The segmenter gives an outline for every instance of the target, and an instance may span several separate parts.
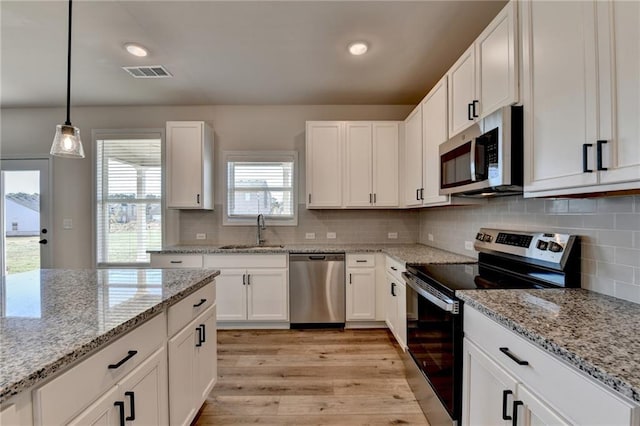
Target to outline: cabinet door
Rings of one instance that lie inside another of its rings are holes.
[[[288,279],[286,270],[280,269],[249,269],[247,280],[247,300],[248,314],[247,318],[250,320],[264,320],[287,321],[289,317],[288,292]]]
[[[423,205],[435,205],[448,203],[450,197],[447,195],[439,195],[440,185],[440,166],[439,145],[447,140],[448,136],[447,127],[447,78],[445,75],[436,85],[425,98],[422,103],[423,151],[423,185],[424,191],[422,199]]]
[[[307,122],[306,133],[306,178],[307,208],[334,208],[342,206],[342,162],[343,140],[343,122]]]
[[[612,38],[603,35],[607,29],[613,39],[613,49],[609,57],[605,57],[604,68],[600,74],[601,79],[610,68],[610,87],[603,87],[609,96],[602,96],[603,99],[611,99],[612,103],[611,113],[602,118],[600,139],[607,140],[602,151],[603,157],[602,164],[608,170],[600,172],[600,183],[606,184],[629,181],[640,181],[640,127],[638,123],[640,115],[640,85],[638,76],[640,75],[640,2],[634,1],[598,2],[598,22],[612,23],[612,29],[604,28],[598,34],[603,38],[599,44],[605,52]],[[600,58],[606,55],[599,51]]]
[[[514,0],[508,3],[476,40],[475,44],[476,50],[476,95],[479,102],[476,106],[476,112],[481,118],[504,106],[510,105],[518,101],[517,67],[516,16],[518,2]]]
[[[397,306],[397,320],[395,328],[396,332],[395,336],[399,344],[403,350],[406,350],[407,332],[407,324],[406,301],[406,283],[400,279],[399,281],[395,281],[397,284],[394,289]]]
[[[346,313],[346,320],[374,320],[376,315],[376,293],[375,268],[355,268],[348,270],[347,276]]]
[[[216,306],[214,305],[200,316],[196,321],[196,326],[201,328],[201,344],[195,348],[195,369],[196,373],[195,382],[196,389],[194,391],[196,410],[200,407],[207,397],[216,383],[217,377],[217,357]]]
[[[372,176],[373,175],[372,144],[372,124],[369,122],[347,122],[345,125],[345,163],[344,174],[345,178],[344,189],[344,205],[347,207],[370,207],[373,203]]]
[[[475,122],[472,105],[475,98],[475,52],[473,44],[458,60],[447,73],[448,80],[449,122],[449,138],[464,130]]]
[[[203,155],[204,122],[167,122],[166,160],[167,170],[167,208],[201,208],[203,175],[202,165]]]
[[[494,426],[501,425],[511,425],[511,420],[503,418],[503,414],[510,418],[513,414],[513,404],[517,382],[510,375],[469,340],[464,338],[463,353],[463,392],[462,425]]]
[[[518,412],[512,414],[517,415],[517,419],[512,424],[516,423],[529,426],[568,426],[572,423],[566,421],[550,407],[527,390],[525,386],[519,385],[517,391],[517,400],[523,403],[517,408]]]
[[[398,167],[399,133],[399,127],[398,123],[373,123],[373,186],[372,190],[374,195],[373,200],[375,206],[384,207],[397,207],[399,204],[398,189],[398,178],[399,174]]]
[[[193,321],[168,342],[169,360],[169,381],[170,425],[188,425],[196,413],[194,388],[195,373],[195,359],[196,331],[195,324]]]
[[[124,400],[123,396],[119,394],[117,386],[114,386],[96,401],[70,422],[67,425],[72,426],[120,426],[120,410],[124,410]],[[123,405],[120,407],[114,404],[117,401]]]
[[[218,321],[239,321],[247,319],[247,301],[246,270],[242,269],[220,269],[220,275],[216,277],[216,298],[218,310],[217,315]]]
[[[397,297],[395,296],[396,292],[395,288],[398,286],[395,283],[395,278],[388,273],[386,275],[387,292],[386,293],[386,323],[388,327],[395,337],[396,333],[398,310]]]
[[[523,54],[523,93],[525,140],[525,191],[529,192],[592,185],[597,183],[597,172],[583,172],[583,149],[587,149],[587,169],[596,170],[593,158],[598,128],[597,94],[595,6],[593,1],[572,1],[540,2],[520,2],[522,14]]]
[[[405,133],[403,163],[403,171],[404,175],[403,188],[403,204],[408,207],[413,206],[418,206],[422,204],[421,196],[422,180],[422,113],[419,105],[412,112],[405,121]]]
[[[137,425],[160,425],[168,423],[167,368],[167,361],[165,349],[161,347],[132,372],[118,385],[119,397],[124,400],[126,416]]]

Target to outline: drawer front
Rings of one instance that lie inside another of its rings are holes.
[[[202,268],[203,264],[203,259],[202,255],[188,254],[151,254],[151,268]]]
[[[216,292],[215,282],[206,285],[174,305],[170,306],[168,310],[168,335],[172,336],[185,326],[197,316],[203,312],[211,306],[215,304]]]
[[[405,264],[398,261],[388,256],[385,257],[386,263],[385,269],[388,273],[398,280],[402,280],[402,272],[406,271]]]
[[[560,414],[575,424],[608,425],[627,425],[632,424],[634,405],[578,371],[573,367],[545,352],[471,307],[464,305],[464,321],[465,337],[484,350],[504,368],[520,380],[525,386],[544,400]],[[529,363],[529,365],[519,365],[499,349],[508,347],[508,352],[514,356]]]
[[[251,254],[235,254],[205,255],[204,258],[204,267],[209,268],[287,268],[288,255],[286,254],[269,255]]]
[[[107,346],[88,358],[33,392],[34,402],[34,419],[36,425],[50,425],[66,423],[100,396],[148,357],[166,341],[166,319],[165,314],[161,313]],[[109,365],[114,365],[125,359],[131,351],[138,351],[131,357],[117,368],[108,368]]]
[[[347,266],[350,267],[375,267],[375,254],[347,254],[346,256]]]

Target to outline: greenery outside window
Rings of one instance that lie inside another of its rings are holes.
[[[293,226],[297,225],[297,205],[296,201],[297,181],[297,152],[264,152],[260,153],[246,152],[224,152],[226,193],[224,221],[224,225],[255,225],[257,216],[263,214],[268,225],[276,225]]]

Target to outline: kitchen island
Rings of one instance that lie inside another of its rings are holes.
[[[96,270],[37,270],[4,277],[0,291],[2,303],[0,321],[0,400],[4,413],[13,398],[22,397],[42,385],[48,386],[58,378],[60,372],[64,376],[87,359],[91,360],[139,329],[156,323],[159,338],[163,343],[156,344],[163,350],[165,370],[166,364],[167,319],[166,312],[207,285],[213,295],[201,308],[215,308],[215,290],[212,283],[219,272],[215,270],[100,269]],[[142,359],[142,350],[137,358]],[[155,340],[150,346],[156,347]]]

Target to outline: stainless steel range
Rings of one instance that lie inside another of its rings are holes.
[[[407,270],[403,275],[407,284],[407,345],[410,356],[406,360],[409,382],[431,425],[457,425],[461,418],[462,380],[463,302],[455,296],[455,291],[470,289],[580,287],[580,246],[578,236],[552,233],[509,231],[482,228],[477,234],[474,246],[479,253],[478,264],[415,265],[407,264]]]

